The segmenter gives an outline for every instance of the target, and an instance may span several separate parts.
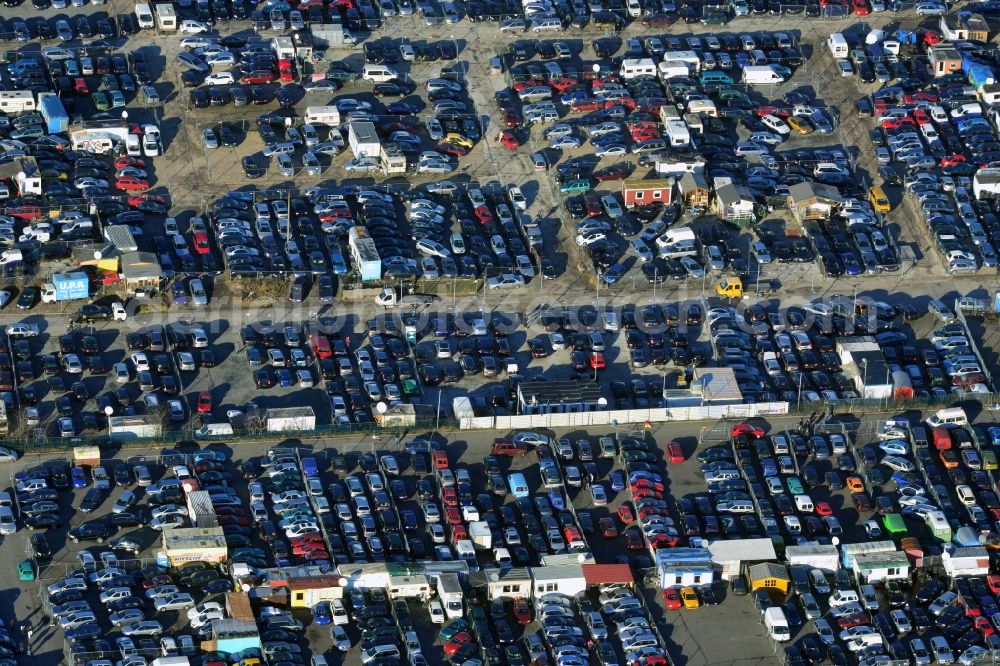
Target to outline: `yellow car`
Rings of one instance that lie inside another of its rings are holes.
[[[457,145],[470,150],[474,147],[474,143],[466,137],[457,133],[448,133],[442,142],[449,144]]]
[[[687,609],[696,609],[700,607],[701,603],[700,599],[696,591],[693,587],[683,587],[680,593],[684,607]]]
[[[811,134],[814,130],[812,126],[808,120],[801,116],[792,116],[787,119],[788,125],[795,131],[803,135]]]

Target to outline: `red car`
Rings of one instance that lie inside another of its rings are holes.
[[[932,122],[932,120],[925,110],[917,108],[913,112],[913,117],[918,125],[924,125]]]
[[[858,626],[864,626],[869,624],[870,622],[868,615],[864,613],[860,612],[847,615],[838,619],[837,623],[840,628],[845,629]]]
[[[458,506],[458,500],[457,493],[454,487],[444,487],[442,490],[442,499],[445,505],[456,507]]]
[[[734,438],[744,434],[752,439],[758,439],[764,436],[765,433],[763,429],[748,423],[743,423],[735,425],[731,430],[731,436]]]
[[[456,525],[460,524],[462,520],[460,510],[456,507],[445,507],[444,511],[447,524]]]
[[[603,354],[599,352],[594,351],[590,353],[589,363],[591,368],[595,370],[605,369],[606,363]]]
[[[73,89],[75,94],[79,96],[86,96],[90,94],[90,92],[86,82],[84,78],[80,77],[73,80]]]
[[[166,574],[160,574],[144,580],[143,579],[142,584],[143,589],[147,590],[155,588],[161,585],[170,585],[174,584],[172,577]]]
[[[212,409],[212,398],[210,393],[206,391],[199,394],[197,409],[198,414],[209,414]]]
[[[486,224],[493,220],[492,213],[486,204],[475,206],[474,214],[479,222]]]
[[[865,16],[871,13],[871,8],[867,0],[853,0],[852,5],[854,13],[859,16]]]
[[[944,167],[949,166],[953,166],[957,164],[962,163],[966,161],[966,157],[961,154],[955,154],[943,157],[940,161],[940,166]]]
[[[515,110],[505,110],[503,113],[503,119],[504,125],[508,128],[517,128],[521,126],[522,122],[520,114]]]
[[[202,231],[196,231],[193,236],[194,240],[194,246],[197,253],[202,255],[211,253],[211,248],[209,242],[207,233]]]
[[[265,84],[274,82],[277,78],[274,72],[266,71],[258,71],[244,75],[239,81],[244,84]]]
[[[817,501],[814,505],[814,509],[816,514],[822,516],[828,516],[833,514],[832,508],[829,503],[821,501]]]
[[[442,144],[436,147],[437,151],[458,157],[462,157],[468,154],[469,150],[465,147],[454,144]]]
[[[667,457],[669,462],[675,464],[683,463],[685,459],[681,445],[677,441],[672,441],[668,443],[666,448],[667,452]]]
[[[585,100],[581,100],[571,103],[571,112],[586,112],[598,110],[603,108],[603,102],[595,99],[589,99]]]
[[[534,87],[545,86],[547,82],[537,79],[530,79],[522,82],[518,82],[513,85],[513,89],[518,92]]]
[[[305,543],[322,542],[322,535],[319,533],[310,533],[290,538],[290,543],[293,547]]]
[[[457,542],[463,540],[469,540],[469,535],[466,526],[463,524],[453,525],[451,536],[453,542]]]
[[[551,81],[550,84],[557,92],[562,92],[578,84],[578,81],[572,78],[566,77],[565,77]]]
[[[468,632],[460,632],[454,636],[444,645],[443,649],[444,653],[450,656],[454,654],[464,645],[473,641],[472,635]]]
[[[618,536],[618,531],[613,518],[609,516],[610,517],[604,517],[600,519],[598,524],[602,535],[606,538],[613,538]]]
[[[531,608],[529,602],[524,599],[515,599],[513,603],[513,614],[518,623],[522,625],[530,624],[532,617]]]
[[[140,168],[144,168],[145,166],[144,160],[130,156],[121,156],[116,159],[114,163],[115,169],[120,169],[128,166],[132,166]],[[130,198],[130,205],[138,205],[136,204],[132,204]]]
[[[631,505],[627,503],[623,503],[617,510],[617,515],[622,522],[626,524],[630,524],[635,521],[635,516],[633,511]]]
[[[680,610],[682,606],[682,601],[679,592],[674,588],[665,588],[663,591],[663,596],[666,607],[669,610]]]
[[[514,150],[521,146],[521,142],[517,135],[514,131],[508,129],[500,132],[497,136],[496,141],[509,150]]]
[[[142,192],[147,190],[150,188],[150,184],[146,181],[135,177],[122,177],[117,180],[115,184],[116,189],[126,191],[135,191]]]
[[[632,495],[633,499],[637,500],[647,498],[660,499],[664,499],[663,493],[654,490],[650,488],[640,488],[633,491]]]
[[[10,216],[23,220],[33,220],[42,218],[43,214],[42,207],[30,205],[9,207],[5,209],[5,213]]]

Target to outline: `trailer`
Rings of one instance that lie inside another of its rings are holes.
[[[818,569],[827,573],[836,572],[839,568],[839,555],[836,546],[815,544],[817,545],[791,545],[786,547],[785,556],[790,565],[802,565],[812,569]]]
[[[307,107],[303,118],[303,122],[308,124],[321,125],[328,127],[339,127],[341,120],[339,109],[335,106],[329,105],[324,106],[311,106]]]
[[[115,441],[131,441],[139,439],[161,437],[163,432],[162,423],[158,415],[145,414],[130,416],[113,416],[109,418],[108,433],[110,438]]]
[[[209,528],[218,526],[218,520],[216,514],[209,492],[204,490],[195,490],[186,494],[186,504],[190,521],[193,527],[205,528]]]
[[[348,242],[354,266],[359,273],[363,282],[372,282],[382,280],[382,262],[374,240],[368,235],[368,231],[364,227],[356,226],[350,229],[348,235]]]
[[[390,600],[410,598],[418,598],[421,602],[425,602],[432,594],[431,587],[425,575],[415,575],[393,576],[390,575],[388,580],[387,593]]]
[[[265,411],[265,424],[268,432],[276,432],[313,431],[316,427],[316,417],[313,408],[307,407],[273,408]]]
[[[27,90],[14,90],[12,91],[0,91],[0,112],[9,115],[14,115],[36,110],[37,106],[34,92]]]
[[[49,134],[56,134],[68,131],[69,125],[69,116],[60,98],[55,93],[40,93],[38,96],[38,106],[42,116],[46,123],[46,129]]]
[[[475,547],[482,550],[488,550],[492,548],[492,532],[488,524],[484,521],[474,521],[469,524],[469,535]]]
[[[157,560],[163,562],[165,566],[174,567],[190,562],[198,561],[213,564],[225,563],[228,558],[228,550],[225,534],[222,527],[210,528],[180,528],[164,531],[162,538],[163,550],[157,556]]]
[[[1000,168],[987,168],[976,171],[973,177],[973,192],[977,200],[988,199],[993,199],[1000,196]],[[996,110],[990,109],[990,116],[996,126],[1000,116]]]
[[[80,446],[73,449],[74,462],[74,466],[81,467],[96,467],[100,465],[101,461],[101,452],[99,446]]]
[[[156,25],[160,33],[171,33],[176,32],[178,28],[177,21],[177,16],[174,8],[172,4],[155,4]]]
[[[356,121],[348,124],[348,143],[353,153],[356,158],[367,157],[380,158],[381,154],[381,144],[377,130],[373,122],[365,121]]]

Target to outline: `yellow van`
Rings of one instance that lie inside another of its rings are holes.
[[[885,214],[891,211],[891,205],[884,191],[880,186],[877,185],[870,188],[869,193],[870,202],[876,212],[880,214]]]

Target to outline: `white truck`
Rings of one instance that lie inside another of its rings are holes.
[[[411,305],[416,306],[425,306],[431,304],[436,297],[432,295],[415,294],[401,295],[399,288],[384,287],[381,291],[375,298],[376,304],[386,308],[390,307],[394,307],[398,305],[407,306]]]
[[[449,620],[461,618],[464,612],[463,601],[464,593],[457,573],[442,573],[437,577],[436,587],[439,599],[444,607],[446,615]]]

